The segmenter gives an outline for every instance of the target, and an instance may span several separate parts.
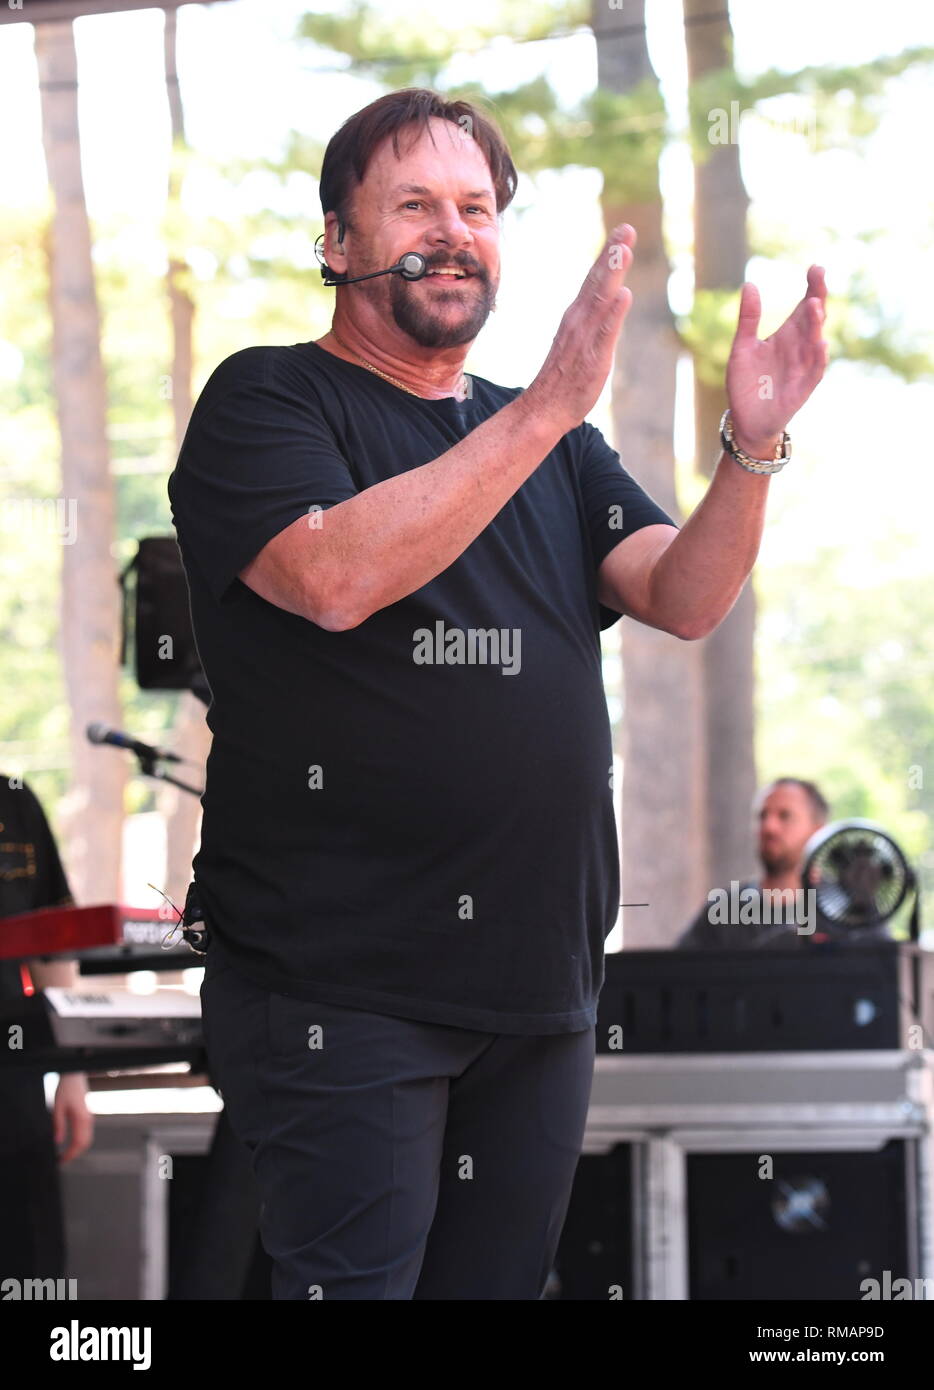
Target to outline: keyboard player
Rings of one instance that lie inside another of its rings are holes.
[[[25,1066],[0,1068],[0,1278],[64,1278],[64,1234],[58,1164],[68,1162],[91,1146],[94,1120],[86,1104],[87,1078],[81,1073],[64,1074],[59,1081],[51,1114],[46,1105],[42,1071]],[[37,797],[21,779],[0,775],[0,932],[5,918],[44,907],[70,905],[73,901],[51,829]],[[49,959],[27,961],[28,973],[36,989],[76,984],[78,972],[73,960]],[[0,999],[16,998],[25,990],[19,961],[0,959]],[[57,1146],[68,1142],[60,1156]]]

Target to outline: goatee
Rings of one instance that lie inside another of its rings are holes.
[[[459,346],[474,341],[487,320],[495,302],[495,290],[484,270],[479,270],[470,277],[472,282],[480,281],[480,290],[452,287],[437,294],[436,299],[439,307],[453,302],[466,305],[469,310],[465,317],[453,322],[448,321],[418,297],[422,293],[400,277],[393,277],[390,289],[390,306],[396,325],[423,348],[445,348]]]

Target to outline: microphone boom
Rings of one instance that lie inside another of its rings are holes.
[[[322,266],[322,275],[325,286],[334,286],[353,283],[389,274],[398,273],[406,280],[413,281],[423,278],[427,273],[428,268],[426,259],[419,253],[412,252],[404,254],[397,263],[385,269],[341,280],[329,278],[333,273],[328,265]]]

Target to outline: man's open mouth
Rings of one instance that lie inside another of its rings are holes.
[[[459,267],[442,267],[428,270],[426,277],[439,276],[455,279],[461,279],[468,278],[471,272]]]

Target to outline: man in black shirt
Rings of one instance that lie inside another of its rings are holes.
[[[462,375],[465,355],[491,309],[499,280],[499,217],[515,191],[516,172],[498,130],[475,108],[419,90],[389,94],[349,120],[329,144],[320,176],[327,262],[339,277],[370,275],[418,251],[430,272],[416,282],[389,275],[339,287],[333,327],[321,341],[237,351],[216,369],[199,398],[169,487],[200,653],[213,698],[202,842],[193,868],[212,942],[201,996],[210,1058],[235,1129],[251,1150],[264,1201],[263,1240],[273,1257],[276,1298],[538,1298],[564,1218],[586,1118],[605,937],[616,920],[620,885],[610,780],[612,756],[598,636],[623,613],[689,641],[710,632],[734,603],[756,557],[769,479],[724,455],[705,499],[682,529],[636,483],[586,416],[602,390],[631,297],[624,284],[636,233],[618,227],[565,317],[541,372],[525,391]],[[807,296],[769,344],[758,343],[755,290],[747,289],[728,377],[736,445],[759,460],[774,457],[786,424],[824,372],[822,271],[812,266]],[[772,369],[775,392],[763,402],[759,380]]]
[[[86,1105],[86,1077],[80,1073],[63,1074],[58,1082],[52,1113],[47,1109],[42,1071],[26,1067],[0,1067],[0,1108],[3,1118],[0,1128],[0,1278],[63,1278],[64,1242],[58,1166],[86,1150],[92,1139],[93,1118]],[[73,901],[55,842],[39,801],[21,779],[0,776],[0,933],[3,919],[40,908],[69,904]],[[74,984],[78,972],[73,961],[52,959],[25,962],[27,979],[37,988]],[[22,962],[0,958],[0,999],[14,1000],[24,994]],[[55,1146],[68,1138],[66,1149],[59,1158]]]

